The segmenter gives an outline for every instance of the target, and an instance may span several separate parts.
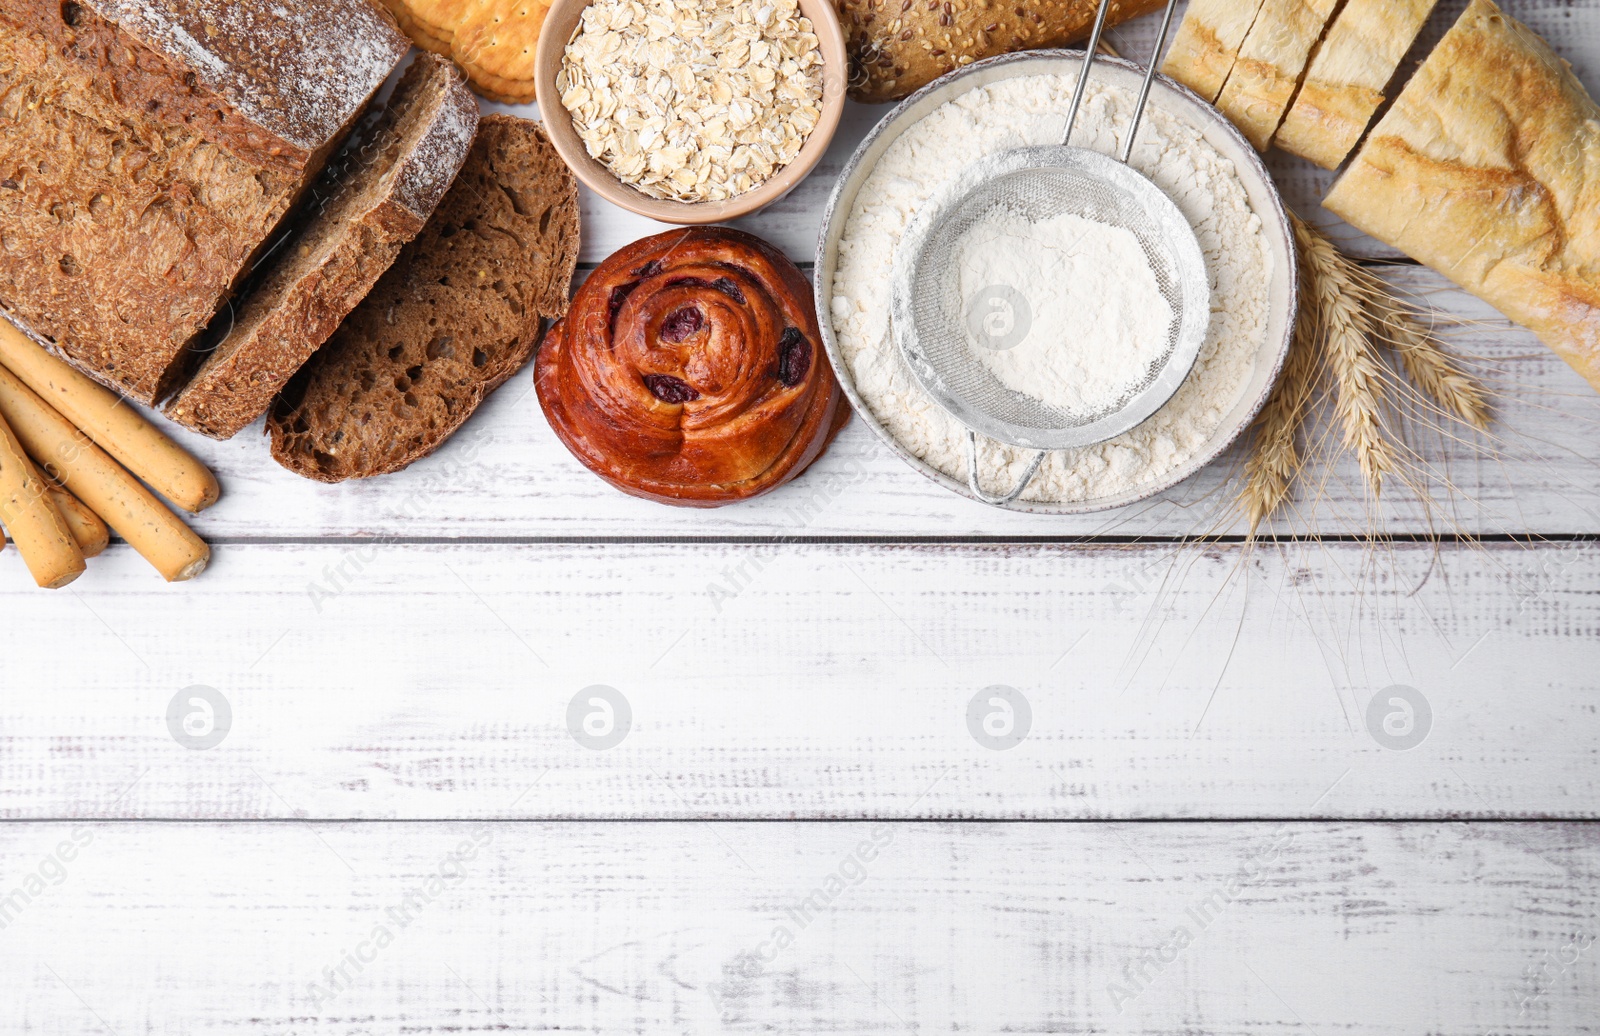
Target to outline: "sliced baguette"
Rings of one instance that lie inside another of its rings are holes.
[[[1189,7],[1174,39],[1162,68],[1163,73],[1188,87],[1208,102],[1216,102],[1238,57],[1240,48],[1248,35],[1263,5],[1263,0],[1193,0]]]
[[[399,82],[381,119],[336,161],[316,187],[311,217],[298,235],[283,243],[241,302],[231,323],[186,387],[165,406],[168,417],[218,440],[229,438],[267,411],[275,395],[370,290],[404,245],[422,229],[465,160],[478,123],[478,106],[460,71],[449,61],[427,53],[418,56]]]
[[[1310,65],[1297,97],[1274,138],[1274,145],[1329,169],[1337,168],[1359,141],[1385,98],[1383,92],[1439,0],[1348,0]]]
[[[1216,104],[1240,128],[1258,151],[1266,152],[1291,101],[1313,51],[1335,13],[1339,0],[1266,0],[1242,45],[1237,59]]]
[[[1324,205],[1351,224],[1438,271],[1533,331],[1553,350],[1600,390],[1600,109],[1565,62],[1540,37],[1486,0],[1474,0],[1410,81],[1329,194]]]
[[[317,481],[334,482],[395,472],[438,448],[473,412],[484,398],[528,362],[548,321],[565,314],[579,243],[577,188],[572,175],[538,124],[504,115],[485,116],[466,164],[428,223],[331,338],[281,393],[267,422],[274,458],[286,468]]]

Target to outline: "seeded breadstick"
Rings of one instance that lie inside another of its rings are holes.
[[[97,514],[170,582],[190,579],[202,572],[210,560],[210,548],[140,483],[4,367],[0,365],[0,415],[12,426],[25,451]]]
[[[189,512],[199,512],[217,501],[220,490],[214,475],[189,453],[143,418],[129,403],[41,348],[7,320],[0,319],[0,361],[69,421],[88,434],[94,442],[165,497]]]
[[[24,454],[22,445],[4,418],[0,418],[0,519],[8,527],[31,574],[39,586],[52,589],[63,587],[75,579],[85,570],[84,556],[48,495],[48,489]]]

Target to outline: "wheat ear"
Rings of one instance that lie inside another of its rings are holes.
[[[1307,268],[1318,311],[1322,314],[1326,359],[1335,383],[1335,413],[1342,424],[1344,443],[1356,453],[1362,472],[1375,497],[1381,493],[1383,479],[1398,468],[1398,459],[1384,429],[1382,367],[1373,342],[1373,320],[1362,300],[1360,289],[1333,243],[1297,218],[1292,218],[1297,239],[1307,259]]]
[[[1412,381],[1446,413],[1482,431],[1487,431],[1491,422],[1491,411],[1482,387],[1459,367],[1455,359],[1412,309],[1394,295],[1382,281],[1368,271],[1358,268],[1363,279],[1361,284],[1367,306],[1375,318],[1375,339],[1395,352]]]

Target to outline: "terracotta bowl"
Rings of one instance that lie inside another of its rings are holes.
[[[802,15],[810,19],[821,46],[823,82],[822,115],[796,159],[754,190],[724,201],[691,203],[653,199],[619,180],[610,170],[587,153],[555,86],[565,50],[591,0],[553,0],[541,30],[536,55],[535,80],[541,118],[559,154],[584,184],[608,202],[652,219],[673,224],[711,224],[730,220],[759,210],[783,197],[807,176],[823,156],[840,121],[847,86],[848,68],[843,31],[831,0],[797,0]]]

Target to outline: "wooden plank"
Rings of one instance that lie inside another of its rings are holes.
[[[1305,1034],[1573,1036],[1600,1031],[1600,840],[1591,825],[1306,825],[472,824],[8,825],[0,829],[0,862],[10,889],[33,875],[40,894],[11,913],[0,949],[0,1027],[55,1036],[250,1033],[302,1036],[482,1032],[912,1032]]]
[[[525,372],[506,384],[440,452],[395,475],[329,487],[302,479],[275,465],[257,428],[222,444],[184,433],[181,438],[220,474],[225,498],[195,523],[211,539],[359,536],[395,537],[790,536],[1179,536],[1246,531],[1231,513],[1232,491],[1223,487],[1242,459],[1237,450],[1157,499],[1117,511],[1077,517],[1025,515],[988,508],[957,496],[912,470],[857,419],[810,472],[766,498],[710,511],[673,508],[624,496],[579,465],[552,434],[532,392],[532,374]],[[1454,495],[1438,491],[1427,509],[1399,485],[1372,511],[1355,465],[1345,459],[1329,470],[1319,462],[1306,496],[1275,528],[1281,532],[1359,533],[1371,525],[1395,533],[1455,532],[1564,534],[1600,532],[1600,396],[1532,336],[1426,270],[1399,268],[1388,273],[1396,283],[1465,325],[1450,332],[1457,349],[1473,356],[1495,394],[1500,422],[1490,442],[1471,435],[1461,442],[1414,436],[1427,470],[1456,486]]]
[[[1600,543],[1461,546],[1328,544],[1256,549],[1032,545],[384,544],[231,545],[218,550],[213,577],[177,588],[162,585],[128,549],[115,547],[69,590],[50,596],[25,588],[15,557],[0,558],[0,648],[7,692],[0,763],[0,818],[313,818],[858,817],[960,818],[1593,817],[1600,799]],[[227,737],[210,750],[187,748],[209,732],[200,685],[226,700]],[[613,687],[628,704],[594,702]]]

